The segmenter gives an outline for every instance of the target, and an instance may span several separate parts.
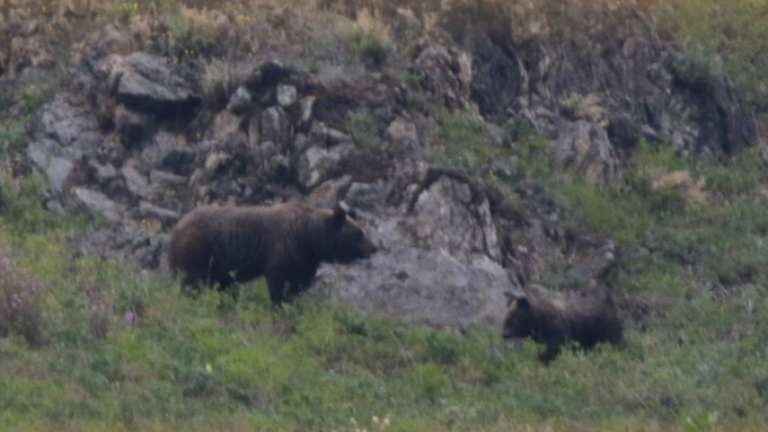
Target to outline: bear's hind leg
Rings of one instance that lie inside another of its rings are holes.
[[[307,289],[307,286],[304,285],[297,281],[290,281],[289,284],[287,294],[285,297],[285,301],[291,301],[296,298],[299,294]]]

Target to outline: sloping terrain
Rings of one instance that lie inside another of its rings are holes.
[[[759,429],[766,420],[765,324],[767,203],[761,131],[763,89],[747,92],[750,76],[739,72],[761,65],[762,47],[721,57],[708,40],[692,41],[681,10],[713,10],[704,0],[662,5],[617,1],[396,1],[241,2],[161,1],[112,2],[7,0],[2,4],[0,74],[0,138],[3,180],[0,184],[0,311],[0,424],[3,430],[223,429],[230,430],[506,430],[517,428],[656,430]],[[293,199],[328,208],[341,200],[354,207],[380,252],[352,266],[324,265],[313,288],[295,304],[270,309],[263,281],[241,286],[238,300],[212,292],[185,296],[167,274],[164,252],[169,230],[184,213],[201,204],[267,205]],[[566,353],[547,367],[538,363],[533,342],[502,343],[500,327],[508,293],[518,293],[531,283],[545,285],[555,297],[612,295],[627,323],[628,348]],[[737,4],[730,19],[768,13],[766,7]]]

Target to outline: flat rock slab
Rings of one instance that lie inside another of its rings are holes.
[[[500,328],[505,313],[506,301],[504,293],[513,290],[506,272],[501,266],[484,256],[478,256],[471,262],[467,263],[452,257],[425,250],[403,247],[378,252],[370,259],[350,265],[323,265],[319,271],[315,284],[308,292],[311,296],[324,300],[349,305],[364,312],[387,316],[396,316],[409,322],[440,327],[455,327],[464,328],[476,324],[484,324]]]

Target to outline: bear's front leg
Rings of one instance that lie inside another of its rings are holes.
[[[267,280],[270,294],[270,298],[274,306],[280,306],[284,300],[284,294],[286,279],[276,276],[267,276]]]
[[[565,340],[557,339],[551,339],[546,342],[546,350],[538,356],[541,362],[547,364],[553,360],[560,353],[561,347]]]
[[[289,279],[289,283],[287,297],[288,300],[291,300],[296,297],[302,292],[307,290],[310,286],[312,284],[316,269],[311,269],[300,272],[302,271],[297,272]]]
[[[218,266],[210,269],[208,280],[208,286],[215,286],[219,292],[227,291],[230,286],[234,283],[233,277],[226,271],[222,269]]]

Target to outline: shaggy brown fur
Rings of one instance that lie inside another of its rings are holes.
[[[307,289],[312,281],[321,262],[338,262],[347,263],[359,258],[369,258],[377,249],[365,235],[360,225],[346,212],[338,206],[333,210],[316,209],[299,203],[291,202],[268,207],[224,207],[206,206],[197,208],[183,217],[172,230],[168,252],[169,267],[173,273],[184,273],[183,286],[203,284],[210,286],[217,284],[220,290],[224,290],[235,281],[245,282],[263,275],[267,278],[272,303],[277,304],[283,302],[285,284],[288,283],[288,297],[292,297]]]
[[[618,310],[610,295],[602,300],[586,297],[576,297],[563,301],[547,299],[538,289],[527,289],[528,294],[520,297],[509,296],[508,311],[503,330],[503,338],[529,337],[535,341],[546,345],[546,350],[540,354],[540,360],[547,364],[559,354],[562,345],[576,340],[582,349],[590,349],[600,342],[609,342],[618,346],[624,346],[623,324],[618,315]]]

